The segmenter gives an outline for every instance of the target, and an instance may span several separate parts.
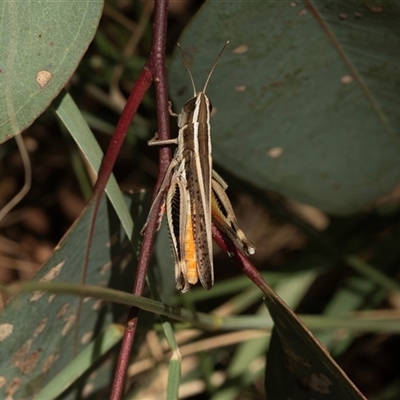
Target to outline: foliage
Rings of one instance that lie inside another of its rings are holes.
[[[17,287],[36,291],[41,283],[52,282],[47,292],[17,293],[0,314],[0,394],[27,399],[45,389],[45,398],[72,398],[89,396],[104,398],[109,388],[126,309],[118,303],[141,307],[140,325],[128,378],[127,398],[156,397],[158,391],[171,398],[204,392],[207,398],[260,398],[263,385],[271,398],[308,398],[312,389],[314,398],[363,398],[354,386],[277,296],[275,291],[321,341],[363,393],[381,399],[399,398],[396,367],[383,376],[371,367],[366,374],[355,361],[367,356],[370,343],[383,342],[374,361],[384,359],[386,342],[397,348],[396,335],[400,329],[396,308],[399,286],[394,278],[398,275],[399,208],[397,199],[388,205],[375,200],[391,191],[399,180],[398,104],[399,60],[397,55],[400,11],[397,3],[374,4],[358,1],[251,2],[224,2],[215,0],[205,3],[179,38],[199,90],[216,56],[228,38],[231,42],[216,68],[207,90],[216,112],[211,124],[215,166],[236,190],[238,216],[245,231],[257,244],[255,261],[272,290],[261,292],[247,277],[239,275],[222,253],[216,256],[216,286],[208,292],[198,287],[185,295],[174,293],[172,257],[165,228],[161,229],[150,273],[150,291],[143,299],[109,289],[131,292],[143,226],[150,199],[137,189],[152,180],[147,171],[155,171],[154,152],[145,145],[157,129],[154,120],[156,103],[152,93],[147,94],[130,130],[115,172],[120,183],[136,193],[123,196],[113,176],[96,215],[93,200],[80,210],[74,222],[29,285]],[[103,4],[99,1],[47,2],[5,3],[1,16],[1,53],[9,55],[0,67],[0,80],[4,95],[0,100],[0,133],[3,141],[29,127],[22,136],[43,143],[60,142],[68,159],[64,168],[73,168],[75,176],[64,174],[63,186],[83,197],[90,191],[89,175],[99,168],[102,153],[91,131],[104,147],[149,51],[151,9],[145,4],[106,4],[97,30]],[[170,91],[175,111],[192,95],[190,81],[177,51],[170,63]],[[11,215],[22,215],[29,206],[48,211],[44,194],[35,188]],[[173,48],[182,22],[192,6],[171,12],[168,48]],[[96,218],[87,275],[83,277],[91,219]],[[34,184],[47,165],[32,153]],[[3,171],[15,151],[8,141],[3,146]],[[5,224],[2,235],[14,240],[16,231]],[[50,233],[56,243],[65,218]],[[319,209],[295,205],[292,200],[302,201]],[[25,223],[12,223],[19,230],[27,230]],[[16,277],[1,280],[9,285]],[[55,185],[48,179],[46,190]]]

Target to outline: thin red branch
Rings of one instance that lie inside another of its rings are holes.
[[[152,80],[152,75],[149,69],[145,66],[141,72],[136,82],[123,110],[108,148],[105,155],[98,174],[98,178],[95,184],[91,198],[95,200],[92,222],[89,231],[89,240],[87,246],[85,258],[85,266],[88,266],[88,258],[90,254],[91,241],[94,231],[96,218],[102,194],[104,193],[105,187],[112,172],[113,167],[122,145],[128,129],[135,114],[144,96],[151,84]],[[84,271],[82,281],[85,282],[86,271]]]
[[[168,0],[156,0],[154,10],[153,32],[150,56],[144,68],[145,70],[149,70],[154,81],[156,93],[157,109],[158,137],[162,140],[169,138],[169,126],[168,93],[165,63],[165,53],[166,41]],[[132,307],[129,311],[123,340],[120,351],[114,378],[110,399],[117,400],[122,397],[127,369],[129,364],[129,360],[137,326],[139,309]],[[152,246],[158,222],[158,211],[160,204],[156,204],[154,209],[157,211],[150,215],[142,244],[133,290],[133,294],[138,295],[142,295],[144,288],[147,270],[150,259]],[[159,150],[160,161],[158,178],[155,189],[153,199],[158,191],[171,159],[171,151],[167,146]]]
[[[240,250],[235,246],[233,242],[222,233],[217,227],[213,225],[212,228],[213,238],[220,248],[232,256],[232,258],[235,262],[250,279],[261,289],[264,293],[269,294],[270,290],[267,284],[264,280],[261,275],[256,268]]]

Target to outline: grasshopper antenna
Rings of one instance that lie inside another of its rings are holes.
[[[205,92],[213,72],[220,58],[226,47],[229,43],[229,39],[223,47],[216,59],[208,75],[202,91],[204,94]],[[179,43],[176,44],[178,45],[184,64],[184,65],[188,72],[190,77],[194,93],[194,98],[197,94],[197,93],[194,81],[186,59],[184,55],[183,51]]]
[[[181,55],[181,56],[183,60],[184,65],[189,74],[193,89],[194,93],[194,97],[196,97],[197,93],[194,81],[186,59],[184,55],[183,51],[179,43],[176,44],[178,45]]]
[[[229,40],[228,40],[223,47],[216,59],[209,73],[203,88],[203,93],[205,93],[206,89],[211,77],[214,70],[219,60],[227,45],[229,44]]]

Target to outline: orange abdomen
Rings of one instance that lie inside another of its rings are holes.
[[[198,280],[197,264],[196,255],[196,249],[193,230],[193,226],[191,216],[192,215],[188,215],[187,218],[186,230],[185,239],[185,261],[186,265],[187,279],[190,284],[195,284]]]

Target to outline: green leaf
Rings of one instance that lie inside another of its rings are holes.
[[[28,126],[44,111],[65,85],[73,73],[83,55],[86,51],[96,31],[103,5],[102,0],[76,0],[72,1],[34,0],[26,1],[3,1],[0,13],[0,54],[4,55],[0,63],[0,85],[2,92],[0,99],[0,142],[4,141],[20,132]]]
[[[58,291],[54,294],[36,291],[32,293],[20,293],[10,301],[0,315],[0,338],[1,344],[0,375],[5,383],[0,390],[0,398],[5,398],[12,392],[16,398],[31,398],[67,366],[103,328],[120,319],[127,307],[114,305],[89,297],[89,291],[85,292],[82,305],[79,297]],[[110,202],[103,196],[97,217],[85,284],[110,287],[130,292],[136,265],[135,252]],[[55,284],[62,282],[81,283],[91,220],[93,216],[93,201],[88,205],[57,247],[55,251],[33,280]],[[141,213],[142,208],[143,194],[124,199],[136,221],[140,216],[139,226],[142,226],[143,220],[146,216]],[[90,383],[97,389],[110,384],[109,378]],[[138,241],[138,232],[134,232],[134,239]],[[110,375],[111,362],[107,366]]]
[[[400,47],[400,2],[386,2],[384,7],[368,6],[368,2],[356,0],[343,2],[329,1],[301,1],[251,2],[229,2],[213,0],[205,3],[180,40],[199,90],[203,87],[207,75],[217,55],[226,41],[231,41],[221,58],[207,88],[207,92],[216,111],[212,124],[213,153],[215,162],[230,172],[262,189],[270,189],[302,202],[308,203],[329,212],[343,215],[360,211],[378,197],[389,192],[400,181],[400,146],[399,135],[400,109],[400,53],[392,50]],[[192,96],[190,81],[177,52],[170,70],[171,96],[177,108]]]
[[[265,378],[265,388],[268,397],[276,399],[293,398],[300,399],[324,399],[328,398],[337,399],[366,399],[349,379],[331,357],[326,349],[319,345],[314,338],[280,299],[275,296],[269,296],[266,300],[267,306],[275,325],[271,338],[268,354]]]
[[[75,141],[86,158],[90,165],[97,174],[100,167],[101,161],[104,155],[93,134],[74,101],[68,92],[64,92],[54,101],[55,112]],[[129,239],[131,239],[133,224],[132,220],[119,187],[113,174],[110,177],[105,190],[118,215],[121,222]]]

